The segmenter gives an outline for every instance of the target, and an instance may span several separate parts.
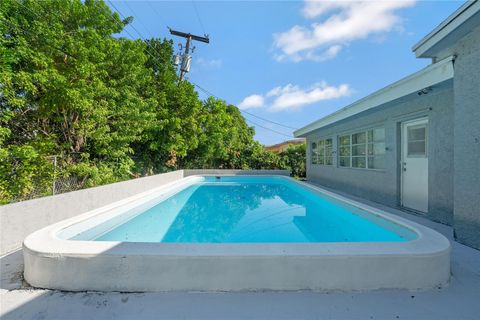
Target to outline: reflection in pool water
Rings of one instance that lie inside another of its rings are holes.
[[[192,185],[120,225],[98,236],[93,240],[102,241],[165,242],[200,243],[285,242],[350,242],[405,241],[409,238],[403,233],[376,223],[371,219],[366,219],[349,211],[348,207],[318,196],[287,180],[244,178],[212,179]]]

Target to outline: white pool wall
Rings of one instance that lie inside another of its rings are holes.
[[[25,253],[25,278],[29,284],[36,287],[74,291],[83,291],[87,290],[133,292],[164,291],[197,291],[208,292],[231,291],[266,291],[270,290],[287,291],[307,290],[318,291],[363,291],[387,288],[422,290],[446,285],[450,276],[449,261],[449,251],[435,251],[422,254],[409,252],[408,248],[394,250],[378,245],[374,247],[341,244],[317,245],[294,244],[280,245],[276,244],[266,245],[187,245],[157,246],[145,243],[122,243],[103,248],[103,252],[92,252],[88,250],[74,253],[66,251],[53,253],[31,251],[29,245]]]

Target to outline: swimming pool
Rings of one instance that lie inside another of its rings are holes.
[[[141,210],[132,214],[131,210],[118,217],[115,223],[108,221],[70,238],[76,240],[147,242],[198,243],[243,243],[276,242],[374,242],[386,241],[392,242],[413,240],[416,236],[413,231],[401,226],[325,196],[321,197],[299,184],[287,179],[276,177],[203,177],[166,198],[155,199]]]
[[[371,207],[352,201],[311,185],[280,176],[193,176],[62,222],[34,233],[25,240],[25,276],[30,283],[42,287],[72,290],[144,291],[198,290],[203,291],[272,290],[358,290],[384,288],[424,288],[446,283],[449,277],[449,241],[432,230]]]

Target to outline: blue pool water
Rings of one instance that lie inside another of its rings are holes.
[[[73,239],[82,240],[144,242],[209,243],[296,242],[376,242],[383,241],[390,242],[407,241],[417,237],[414,232],[386,220],[364,212],[326,196],[321,196],[293,181],[278,177],[205,177],[202,181],[189,186],[141,213],[129,218],[106,230],[101,230],[92,238],[86,239],[80,234]]]

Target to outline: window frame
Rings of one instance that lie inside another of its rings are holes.
[[[310,164],[313,165],[317,165],[318,163],[318,143],[317,141],[314,141],[310,142]],[[315,149],[313,146],[315,143]]]
[[[316,165],[333,166],[334,162],[333,137],[327,138],[321,138],[313,140],[310,144],[311,149],[310,156],[310,165]],[[313,143],[316,145],[316,152],[314,153]],[[329,147],[329,152],[327,152],[327,147]],[[330,144],[327,144],[328,139],[330,142]],[[331,160],[328,163],[327,159]],[[313,157],[316,156],[316,159]]]
[[[337,139],[338,143],[337,166],[339,168],[355,169],[362,170],[385,171],[386,157],[386,150],[385,141],[386,131],[384,126],[377,126],[364,129],[353,131],[343,134],[339,134]],[[384,161],[384,168],[379,168],[369,167],[369,159],[372,158],[378,157],[383,155]],[[369,139],[369,132],[372,131],[373,132],[379,129],[383,129],[383,141],[377,141],[373,138]],[[374,152],[375,148],[375,143],[379,144],[381,142],[384,146],[384,150],[383,154],[375,156]],[[364,159],[364,167],[353,167],[353,158],[358,159]],[[359,146],[364,146],[363,154],[359,155],[353,155],[354,148]],[[354,145],[353,140],[353,136],[364,134],[364,141],[359,143],[358,144],[358,140]],[[348,137],[348,144],[342,144],[341,142],[344,137]],[[343,159],[348,159],[347,164],[349,165],[341,165]],[[342,149],[348,149],[348,155],[343,155]],[[369,146],[372,146],[372,150],[373,154],[369,155]]]
[[[407,144],[406,157],[409,158],[428,158],[428,127],[427,123],[423,123],[421,124],[413,125],[408,127],[407,132]],[[412,142],[419,142],[423,140],[424,144],[425,150],[423,154],[409,154],[410,149],[409,143]],[[412,141],[409,140],[408,134],[408,130],[411,129],[417,129],[420,128],[424,128],[425,130],[424,135],[424,139],[422,140],[417,139]]]

